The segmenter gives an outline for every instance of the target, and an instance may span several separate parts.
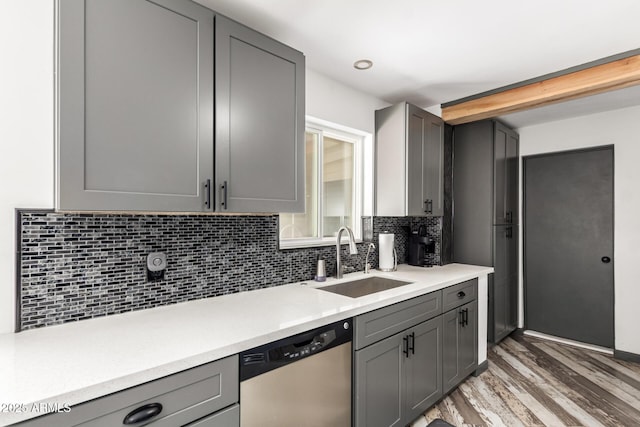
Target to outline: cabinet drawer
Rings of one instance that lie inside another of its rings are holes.
[[[428,294],[373,311],[356,317],[355,326],[354,344],[356,350],[367,346],[434,317],[442,313],[442,295],[441,291],[436,291]]]
[[[477,298],[477,279],[472,279],[443,289],[443,312],[447,312],[449,310],[474,300]]]
[[[145,405],[154,404],[161,404],[163,410],[148,423],[140,422],[132,425],[147,425],[157,427],[173,427],[187,424],[220,410],[237,402],[239,393],[238,355],[230,357],[159,379],[79,405],[72,407],[70,413],[56,413],[22,423],[20,426],[37,427],[68,427],[72,426],[93,427],[105,427],[124,426],[123,421],[128,414]]]
[[[187,427],[239,427],[240,423],[240,414],[239,405],[237,404],[231,407],[188,425]]]

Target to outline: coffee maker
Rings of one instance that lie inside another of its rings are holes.
[[[435,253],[435,241],[427,236],[425,227],[421,225],[417,230],[409,230],[408,249],[408,257],[407,261],[409,265],[418,266],[426,266],[426,254]]]

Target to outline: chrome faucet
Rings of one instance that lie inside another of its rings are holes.
[[[357,254],[357,248],[355,242],[354,236],[352,231],[349,227],[343,226],[338,231],[336,245],[336,278],[338,279],[342,278],[343,273],[342,270],[340,250],[342,232],[347,230],[349,241],[349,254],[353,255]]]

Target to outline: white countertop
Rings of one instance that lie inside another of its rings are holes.
[[[414,283],[354,299],[314,288],[365,277],[363,273],[347,274],[342,280],[330,279],[322,283],[308,281],[306,285],[292,284],[204,299],[10,334],[0,335],[0,406],[0,426],[43,415],[36,412],[9,411],[6,405],[24,405],[28,407],[41,402],[73,405],[228,356],[276,340],[395,303],[493,272],[493,268],[458,264],[450,264],[442,267],[422,268],[399,264],[398,271],[391,273],[372,272],[372,274],[408,281]]]

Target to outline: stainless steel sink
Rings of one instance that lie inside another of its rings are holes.
[[[355,298],[406,285],[412,283],[375,276],[371,276],[366,278],[318,288],[317,289]]]

